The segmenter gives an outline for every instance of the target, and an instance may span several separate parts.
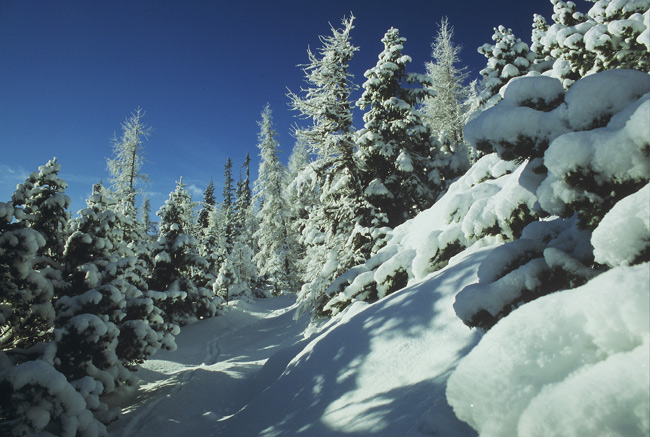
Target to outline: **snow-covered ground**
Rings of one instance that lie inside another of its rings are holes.
[[[177,338],[178,349],[174,352],[160,351],[143,365],[140,375],[143,381],[138,392],[112,397],[111,403],[124,407],[123,417],[108,428],[111,436],[198,435],[204,436],[347,435],[475,435],[474,431],[456,418],[445,397],[446,380],[461,358],[475,346],[479,338],[476,332],[468,329],[454,313],[453,302],[456,292],[476,279],[476,269],[491,249],[469,249],[451,261],[449,266],[418,283],[371,305],[359,301],[322,326],[309,325],[307,317],[294,322],[295,297],[289,295],[247,303],[240,301],[233,302],[223,316],[198,322],[184,328]]]

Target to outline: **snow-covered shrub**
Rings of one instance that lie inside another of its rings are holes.
[[[573,132],[558,136],[550,145],[544,156],[544,163],[548,170],[548,176],[537,191],[541,207],[552,214],[568,217],[578,211],[581,226],[594,229],[606,213],[617,201],[636,191],[647,183],[650,176],[648,161],[650,149],[650,94],[644,94],[650,92],[650,75],[630,70],[618,70],[599,73],[580,80],[566,94],[568,123],[575,129],[588,129],[594,126],[605,125],[588,131]],[[606,88],[612,91],[601,92]]]
[[[559,135],[568,131],[564,118],[565,106],[561,105],[564,99],[564,91],[558,79],[543,77],[523,77],[511,81],[505,89],[502,102],[486,110],[468,123],[465,129],[465,137],[476,149],[484,153],[497,152],[503,160],[518,160],[541,157],[551,141]]]
[[[495,153],[483,157],[463,176],[451,185],[448,190],[434,206],[393,230],[385,246],[363,264],[355,267],[337,278],[327,290],[328,299],[322,310],[327,314],[335,314],[355,300],[377,300],[405,286],[411,281],[420,280],[428,274],[445,266],[451,257],[480,240],[493,241],[504,241],[518,238],[526,225],[537,219],[536,198],[533,193],[543,177],[533,171],[534,163],[528,162],[521,164],[501,160]]]
[[[562,436],[607,435],[647,436],[650,431],[650,400],[648,396],[650,351],[649,334],[649,263],[631,267],[621,266],[602,274],[580,287],[542,297],[517,309],[491,329],[480,342],[459,364],[447,383],[447,399],[458,417],[469,424],[483,436]]]
[[[457,294],[454,309],[461,320],[470,327],[476,327],[486,330],[519,306],[557,290],[581,285],[597,274],[588,267],[593,263],[592,249],[589,243],[589,232],[576,229],[576,218],[569,220],[556,219],[549,221],[540,221],[532,223],[525,229],[521,238],[505,244],[494,250],[493,255],[484,261],[479,268],[479,282],[466,287]]]
[[[0,435],[32,435],[46,432],[50,435],[71,436],[79,435],[98,436],[106,434],[105,426],[95,419],[81,393],[81,386],[77,389],[67,381],[65,376],[56,370],[44,360],[33,360],[3,369],[0,365]]]

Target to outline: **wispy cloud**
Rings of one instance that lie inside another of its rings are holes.
[[[199,198],[202,198],[203,194],[203,189],[199,188],[197,185],[193,184],[188,184],[187,189],[190,193],[191,194],[193,199],[195,200]]]

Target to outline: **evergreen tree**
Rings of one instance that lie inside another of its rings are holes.
[[[223,235],[226,252],[232,247],[233,238],[234,224],[235,219],[233,182],[232,173],[232,162],[230,158],[228,158],[224,168],[224,187],[222,196],[221,215],[219,222],[220,226],[220,233]]]
[[[198,318],[211,317],[217,314],[219,302],[210,290],[196,286],[194,278],[207,268],[207,262],[198,254],[198,242],[194,236],[195,218],[194,206],[189,193],[186,189],[181,178],[176,187],[157,214],[160,218],[158,245],[154,250],[154,264],[153,271],[149,284],[150,288],[157,291],[166,292],[169,297],[164,304],[164,312],[168,320],[182,325],[194,321]]]
[[[216,201],[214,195],[214,184],[212,178],[210,182],[204,192],[204,198],[201,211],[199,213],[198,218],[198,222],[199,228],[204,229],[208,227],[209,223],[209,215],[216,205]]]
[[[157,233],[157,222],[151,221],[151,212],[150,199],[146,196],[143,201],[141,218],[142,216],[142,226],[147,234],[154,237]]]
[[[430,80],[423,75],[406,72],[406,65],[412,61],[410,57],[402,54],[405,38],[400,37],[398,29],[390,28],[382,39],[384,47],[376,66],[365,73],[366,81],[363,85],[365,91],[357,104],[361,108],[370,107],[364,115],[365,126],[358,136],[359,158],[364,164],[364,195],[388,220],[388,225],[394,227],[431,205],[434,199],[433,185],[429,181],[429,173],[433,167],[432,150],[435,146],[430,131],[416,107],[430,92],[422,86],[431,86]]]
[[[301,278],[304,274],[304,265],[306,249],[301,237],[309,214],[319,202],[318,188],[316,179],[312,167],[308,166],[309,160],[309,154],[305,142],[299,139],[295,142],[288,164],[288,183],[285,189],[285,196],[289,208],[288,217],[288,230],[292,244],[290,248],[292,258],[296,260],[295,265],[295,278]]]
[[[67,224],[70,217],[67,209],[71,201],[65,193],[68,184],[58,176],[61,166],[55,157],[47,163],[39,167],[38,172],[31,173],[24,183],[18,185],[16,190],[12,197],[12,201],[17,219],[24,222],[26,226],[39,232],[45,240],[45,244],[39,251],[39,255],[46,257],[55,262],[59,262],[62,254]]]
[[[631,2],[613,2],[609,0],[594,0],[594,4],[587,14],[578,11],[575,2],[559,0],[551,0],[553,5],[552,26],[548,25],[543,17],[535,16],[532,35],[533,43],[531,48],[537,55],[537,70],[550,71],[553,76],[561,79],[565,88],[569,88],[574,82],[582,77],[604,70],[621,68],[638,70],[646,72],[650,70],[650,61],[647,54],[650,49],[650,38],[646,37],[648,26],[644,18],[648,13],[650,5],[647,1]]]
[[[145,112],[139,107],[122,125],[122,136],[118,139],[116,134],[113,139],[113,158],[107,160],[108,169],[111,176],[110,182],[121,207],[131,209],[135,207],[136,182],[141,181],[147,181],[148,177],[140,171],[143,161],[143,141],[147,139],[152,129],[142,122]]]
[[[297,315],[313,309],[316,314],[325,301],[325,291],[337,276],[366,258],[374,245],[376,237],[373,233],[375,210],[362,196],[358,164],[354,154],[354,136],[350,98],[350,93],[354,89],[348,69],[348,64],[357,48],[351,44],[350,38],[354,17],[342,21],[343,29],[332,29],[332,36],[321,37],[322,46],[317,57],[308,49],[309,63],[303,68],[309,88],[303,89],[304,97],[289,93],[292,108],[298,111],[302,117],[312,119],[311,126],[296,130],[296,136],[307,144],[317,158],[310,166],[320,193],[320,202],[310,212],[303,231],[303,242],[307,245],[305,273],[303,279],[305,283],[298,296],[301,306]]]
[[[274,294],[296,290],[295,265],[297,260],[292,256],[291,247],[295,244],[292,237],[288,202],[284,195],[287,174],[277,155],[278,144],[275,139],[276,133],[273,128],[272,121],[272,112],[268,103],[261,114],[262,119],[259,123],[258,145],[261,158],[257,180],[255,184],[255,198],[260,207],[257,216],[259,223],[259,227],[253,236],[260,250],[255,254],[254,259],[260,274],[267,277],[272,282]]]
[[[25,350],[39,343],[49,340],[54,321],[54,313],[52,303],[54,289],[52,284],[38,268],[38,254],[46,245],[45,239],[39,232],[27,226],[27,222],[17,220],[16,209],[9,203],[0,203],[0,351],[19,349]]]
[[[496,43],[492,44],[487,43],[478,48],[479,53],[483,54],[488,60],[487,66],[480,73],[483,78],[481,82],[481,86],[482,90],[479,96],[479,101],[481,105],[485,105],[492,97],[498,94],[500,89],[512,78],[525,75],[531,68],[531,64],[535,58],[535,54],[529,50],[528,45],[514,36],[511,29],[507,29],[503,26],[499,26],[494,29],[494,34],[491,39]]]
[[[424,98],[424,110],[427,122],[431,128],[433,135],[438,138],[443,148],[452,152],[460,145],[464,143],[463,128],[469,116],[471,102],[469,101],[470,89],[465,83],[468,77],[467,69],[456,67],[460,60],[459,55],[461,48],[453,43],[453,30],[445,16],[440,22],[435,40],[432,46],[432,61],[426,64],[427,75],[432,84],[431,89],[434,95]]]

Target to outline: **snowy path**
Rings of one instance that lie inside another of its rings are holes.
[[[177,339],[178,349],[174,352],[161,351],[143,365],[141,376],[144,382],[137,392],[111,401],[124,408],[123,417],[108,428],[110,436],[296,436],[342,436],[353,437],[406,435],[410,436],[443,435],[464,437],[477,435],[468,426],[458,420],[447,402],[445,394],[446,381],[458,362],[479,341],[476,332],[469,330],[454,313],[453,303],[456,292],[477,279],[477,267],[491,249],[473,248],[454,258],[447,267],[374,304],[356,303],[306,338],[305,333],[315,331],[306,317],[297,322],[293,320],[295,295],[261,300],[251,304],[237,302],[221,316],[184,327]]]
[[[219,420],[229,417],[246,405],[274,380],[300,349],[292,346],[303,342],[303,332],[307,325],[307,319],[297,323],[292,320],[295,296],[282,296],[277,298],[260,300],[253,305],[235,301],[235,307],[228,308],[225,315],[184,327],[177,339],[178,349],[173,352],[161,351],[143,365],[139,375],[143,380],[138,392],[112,401],[125,407],[122,418],[109,427],[109,434],[115,436],[150,436],[195,434],[204,435],[211,433]],[[285,362],[277,366],[266,366],[264,372],[259,372],[268,359],[275,354],[274,360]],[[287,352],[277,354],[280,349]]]

